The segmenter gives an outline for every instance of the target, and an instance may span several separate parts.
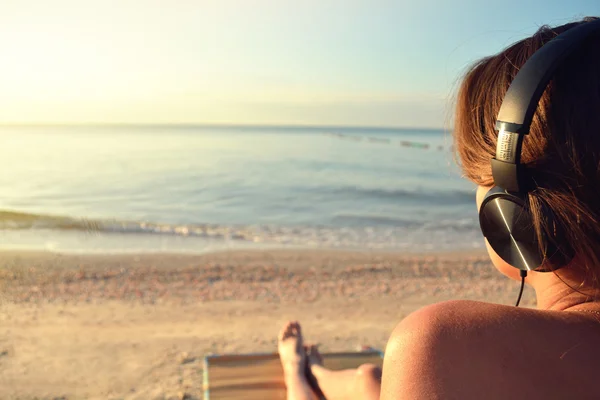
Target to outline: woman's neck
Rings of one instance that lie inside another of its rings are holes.
[[[578,309],[600,310],[600,291],[594,288],[589,284],[585,282],[585,275],[574,268],[566,267],[553,272],[530,272],[526,278],[535,291],[537,299],[537,305],[539,309],[543,310],[564,311]]]

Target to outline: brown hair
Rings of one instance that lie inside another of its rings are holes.
[[[553,243],[557,229],[563,233],[557,245],[567,252],[576,254],[578,267],[585,269],[587,282],[600,289],[600,50],[600,35],[593,35],[560,65],[541,98],[528,135],[524,139],[521,162],[526,165],[536,186],[529,194],[527,204],[533,215],[533,222],[540,239],[543,232]],[[495,121],[504,96],[514,76],[530,56],[555,36],[573,27],[597,19],[589,17],[582,20],[553,28],[544,25],[532,36],[516,43],[499,53],[478,61],[467,72],[458,92],[455,119],[454,142],[464,174],[475,183],[484,186],[493,186],[490,161],[495,154],[497,135]],[[549,219],[547,210],[551,210],[553,223]]]

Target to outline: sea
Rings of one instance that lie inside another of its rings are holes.
[[[451,133],[439,130],[329,127],[150,125],[55,126],[2,126],[0,133],[0,249],[43,250],[68,253],[199,253],[231,249],[267,248],[338,249],[419,252],[478,249],[484,247],[477,221],[474,184],[462,178],[452,147]]]

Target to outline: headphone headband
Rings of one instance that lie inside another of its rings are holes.
[[[540,212],[540,218],[544,219],[543,231],[536,230],[534,223],[535,219],[528,207],[527,195],[534,183],[527,172],[524,165],[520,163],[522,145],[524,136],[528,134],[533,117],[539,101],[551,78],[560,64],[593,33],[600,31],[600,19],[579,24],[554,38],[544,45],[530,57],[515,76],[503,100],[498,116],[496,127],[499,131],[495,158],[491,160],[492,175],[496,186],[489,190],[482,201],[479,212],[479,217],[481,229],[489,244],[500,257],[510,265],[520,270],[523,278],[528,270],[545,271],[562,267],[572,259],[573,253],[570,245],[564,245],[564,234],[560,224],[556,224],[552,210],[545,209]]]
[[[544,45],[529,58],[519,71],[513,80],[504,98],[497,118],[496,127],[499,131],[496,153],[496,157],[492,161],[492,173],[495,184],[510,192],[523,193],[528,191],[524,168],[520,164],[521,150],[524,137],[529,131],[532,120],[540,98],[557,68],[565,58],[581,45],[584,40],[592,34],[600,30],[600,19],[581,24],[557,36]]]

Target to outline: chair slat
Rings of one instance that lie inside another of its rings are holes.
[[[236,399],[259,400],[286,400],[286,392],[281,365],[278,354],[252,354],[248,355],[238,354],[211,356],[205,357],[205,400],[223,400]],[[365,363],[371,363],[382,366],[382,354],[376,350],[368,352],[323,353],[324,366],[336,370],[355,368]]]

